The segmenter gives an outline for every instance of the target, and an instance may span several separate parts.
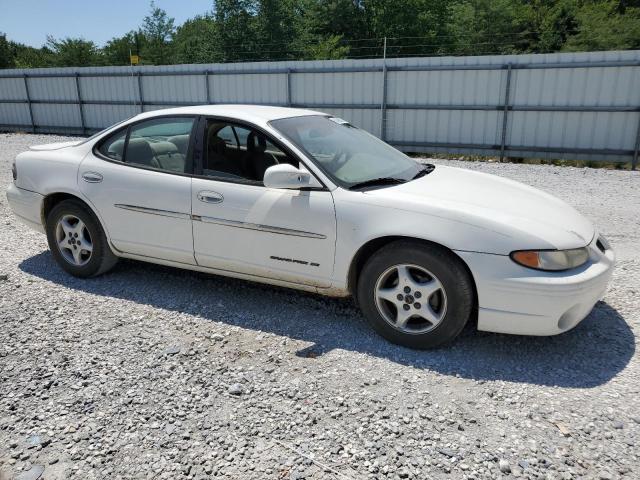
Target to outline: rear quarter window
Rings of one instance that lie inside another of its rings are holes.
[[[123,129],[105,140],[101,144],[98,150],[102,155],[111,159],[119,161],[123,161],[124,151],[127,129]]]

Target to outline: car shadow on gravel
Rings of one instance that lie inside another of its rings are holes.
[[[24,272],[67,288],[95,295],[125,300],[192,315],[202,319],[275,334],[311,343],[296,352],[296,356],[312,359],[337,349],[357,352],[423,370],[482,381],[500,380],[542,385],[576,388],[590,388],[608,382],[628,364],[635,351],[635,335],[619,312],[605,302],[599,302],[589,316],[575,330],[553,337],[526,337],[477,332],[473,326],[468,326],[453,344],[432,351],[415,351],[390,344],[372,332],[351,300],[327,298],[317,295],[195,272],[132,261],[121,261],[111,273],[97,278],[85,280],[74,278],[62,271],[47,250],[25,260],[18,267]]]

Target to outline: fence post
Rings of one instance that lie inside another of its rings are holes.
[[[141,76],[141,72],[138,72],[137,75],[138,92],[140,105],[140,113],[144,112],[143,98],[143,94]]]
[[[507,66],[507,74],[505,91],[503,111],[500,154],[500,162],[504,161],[504,156],[506,143],[507,123],[510,98],[510,90],[512,70],[512,65],[510,62]]]
[[[32,106],[30,94],[27,77],[27,74],[23,74],[23,78],[26,95],[27,102],[28,106],[30,121],[32,132],[33,133],[35,133],[35,125]]]
[[[383,46],[382,85],[381,99],[380,118],[380,139],[385,141],[386,133],[386,114],[387,92],[387,68],[386,64],[387,44],[387,38],[385,35]]]
[[[286,103],[288,107],[291,107],[292,103],[291,86],[291,69],[287,69],[286,74]]]
[[[75,76],[76,90],[77,95],[79,110],[80,118],[81,122],[82,132],[84,135],[86,132],[86,127],[85,123],[81,92],[80,83],[79,77],[81,76],[77,72]]]
[[[204,73],[205,77],[205,83],[206,99],[206,103],[209,104],[211,103],[210,98],[209,78],[209,71],[207,70],[206,69]]]
[[[381,101],[380,112],[381,116],[380,121],[380,139],[384,141],[386,140],[386,118],[387,90],[387,73],[386,60],[384,60],[382,71],[382,82]]]
[[[633,169],[631,170],[636,170],[637,165],[638,161],[638,157],[640,152],[640,117],[638,120],[638,126],[636,135],[636,139],[633,156],[631,168]]]

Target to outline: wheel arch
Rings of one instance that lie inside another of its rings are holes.
[[[41,221],[44,228],[46,229],[46,222],[49,212],[59,203],[66,200],[77,200],[86,206],[94,215],[102,227],[108,240],[110,241],[109,233],[101,217],[91,203],[80,194],[79,193],[60,190],[55,192],[49,193],[44,196],[41,209]]]
[[[475,278],[466,262],[453,250],[439,243],[419,238],[399,235],[390,235],[376,238],[369,240],[359,248],[353,257],[349,266],[347,282],[348,291],[356,298],[356,294],[359,275],[367,260],[378,251],[384,247],[396,241],[409,241],[429,247],[437,247],[447,251],[457,258],[467,273],[471,282],[473,288],[474,300],[474,308],[477,309],[478,301],[477,287],[475,282]]]

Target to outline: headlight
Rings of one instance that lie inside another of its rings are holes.
[[[587,247],[574,249],[549,251],[550,250],[539,250],[515,251],[510,254],[511,259],[522,266],[535,269],[549,271],[559,271],[566,270],[578,267],[587,262],[589,258],[589,251]]]

